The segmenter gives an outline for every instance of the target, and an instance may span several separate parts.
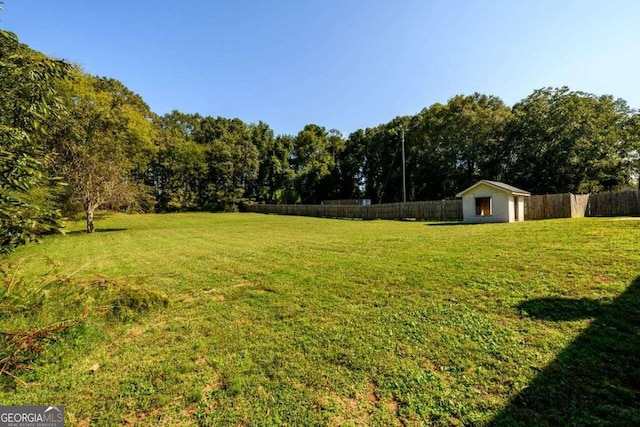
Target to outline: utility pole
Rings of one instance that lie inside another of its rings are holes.
[[[402,142],[402,174],[403,184],[403,202],[406,203],[406,176],[405,155],[405,135],[404,128],[401,124]]]

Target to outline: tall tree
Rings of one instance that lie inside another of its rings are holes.
[[[429,108],[425,108],[418,114],[412,117],[406,135],[409,162],[408,189],[411,200],[433,200],[446,198],[455,193],[455,184],[450,178],[451,174],[447,160],[448,150],[443,142],[442,133],[444,120],[447,115],[445,104],[434,104]]]
[[[208,170],[205,147],[193,141],[193,135],[202,117],[197,114],[185,114],[175,110],[170,113],[154,119],[154,123],[157,130],[156,142],[158,146],[158,151],[150,163],[146,175],[146,183],[151,187],[156,198],[156,210],[163,211],[199,210],[203,204],[199,196],[205,192],[201,189],[206,185]]]
[[[511,172],[515,183],[531,191],[538,193],[589,192],[615,188],[628,185],[633,173],[633,156],[637,149],[637,133],[632,132],[633,112],[624,101],[610,96],[597,96],[581,92],[574,92],[565,87],[558,89],[546,88],[538,90],[513,107],[514,118],[509,129],[510,153],[512,157]]]
[[[259,153],[252,141],[251,134],[248,126],[238,118],[232,119],[204,117],[199,123],[197,128],[194,132],[194,140],[199,144],[205,147],[208,171],[207,179],[201,195],[203,202],[203,208],[209,210],[233,210],[240,204],[246,202],[246,196],[247,192],[257,176],[259,165]]]
[[[116,80],[90,76],[75,68],[72,80],[60,82],[59,88],[69,114],[54,124],[56,130],[47,141],[58,154],[56,164],[57,170],[70,185],[70,195],[81,204],[86,214],[87,232],[93,232],[93,218],[96,210],[107,203],[114,205],[130,205],[144,193],[137,178],[143,175],[154,149],[154,131],[151,112],[142,99]]]
[[[364,197],[365,180],[363,166],[365,161],[366,145],[366,139],[364,136],[364,131],[360,130],[351,134],[344,142],[344,149],[337,154],[336,167],[339,178],[337,191],[339,199],[347,199],[360,198]]]
[[[397,117],[388,123],[364,130],[363,133],[356,133],[357,137],[362,140],[365,145],[364,163],[362,167],[365,186],[365,195],[376,203],[397,202],[403,200],[402,169],[402,128],[407,132],[410,116]]]
[[[511,117],[510,109],[497,97],[476,93],[470,96],[459,95],[452,98],[445,105],[436,104],[421,113],[414,126],[419,142],[415,141],[421,149],[416,155],[420,160],[417,182],[426,183],[426,188],[420,190],[420,197],[442,198],[451,197],[457,192],[469,186],[479,179],[501,180],[504,174],[508,157],[505,143],[504,130]]]
[[[291,164],[295,174],[295,182],[294,186],[298,196],[298,200],[303,203],[317,203],[321,201],[324,193],[319,188],[324,178],[330,175],[335,165],[334,149],[331,145],[336,143],[337,139],[331,136],[324,127],[313,124],[308,124],[296,135],[291,157]]]
[[[290,195],[294,173],[289,163],[294,143],[293,137],[286,135],[281,135],[274,137],[273,131],[265,124],[261,122],[251,128],[252,141],[258,150],[260,158],[259,168],[251,196],[258,202],[275,203],[279,203],[287,200]]]
[[[327,151],[331,159],[329,173],[320,179],[315,189],[316,194],[315,199],[321,201],[342,198],[340,193],[342,176],[341,165],[341,157],[346,145],[342,135],[337,129],[332,129],[327,132]]]

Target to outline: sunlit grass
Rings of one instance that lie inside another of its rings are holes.
[[[435,225],[417,222],[337,220],[248,214],[180,214],[172,215],[109,215],[97,222],[97,234],[76,233],[46,238],[41,244],[24,247],[12,256],[12,263],[29,256],[24,274],[41,274],[48,268],[41,254],[57,261],[61,270],[88,277],[101,276],[142,282],[150,289],[166,294],[171,302],[168,308],[147,313],[130,321],[92,324],[45,352],[34,367],[18,375],[28,384],[0,390],[0,404],[64,404],[70,425],[110,425],[127,422],[154,425],[365,425],[422,424],[431,425],[482,424],[488,423],[579,335],[587,329],[595,316],[561,321],[535,317],[521,308],[524,302],[545,298],[588,299],[605,306],[613,301],[640,275],[640,220],[584,219],[485,225]],[[79,222],[69,228],[81,230]],[[632,415],[639,419],[639,408]]]

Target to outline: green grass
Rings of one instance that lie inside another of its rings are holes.
[[[170,305],[123,319],[93,317],[59,336],[28,368],[15,373],[25,384],[5,379],[0,390],[0,404],[65,405],[68,425],[111,425],[125,423],[156,425],[571,425],[640,425],[640,296],[640,250],[640,220],[580,219],[487,225],[435,225],[417,222],[337,220],[249,214],[178,214],[174,215],[109,215],[97,222],[97,233],[50,237],[17,251],[10,259],[14,264],[26,259],[21,273],[33,277],[48,271],[46,256],[56,261],[60,273],[77,271],[76,282],[102,276],[128,282],[168,297]],[[0,331],[29,324],[28,313],[0,319]]]

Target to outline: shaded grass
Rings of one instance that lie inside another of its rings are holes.
[[[594,310],[598,311],[597,317],[585,331],[559,354],[555,360],[521,393],[492,422],[492,426],[511,425],[637,425],[639,420],[638,411],[640,392],[640,372],[638,351],[640,344],[640,278],[637,278],[625,292],[610,303],[598,304],[591,300],[542,299],[528,301],[522,304],[539,316],[557,321],[595,316]]]
[[[110,216],[98,221],[97,228],[121,231],[88,235],[81,233],[44,239],[44,243],[23,248],[11,258],[15,261],[32,254],[46,254],[71,272],[85,265],[82,275],[120,278],[143,277],[147,288],[167,295],[172,305],[129,322],[95,326],[54,347],[23,378],[29,385],[0,392],[0,404],[65,404],[70,424],[111,425],[121,423],[179,425],[463,425],[517,422],[522,413],[513,403],[549,393],[549,389],[537,386],[548,367],[583,337],[638,276],[640,222],[603,219],[563,220],[434,228],[425,223],[381,221],[348,221],[246,214],[181,214],[169,215]],[[608,412],[589,413],[580,418],[587,424],[614,418],[621,408],[611,404]],[[633,395],[634,374],[602,375]],[[625,421],[640,421],[637,399],[625,400]],[[27,263],[31,275],[42,274],[48,267],[36,257]],[[616,339],[637,337],[638,330],[632,327]],[[633,354],[622,357],[634,361]]]

